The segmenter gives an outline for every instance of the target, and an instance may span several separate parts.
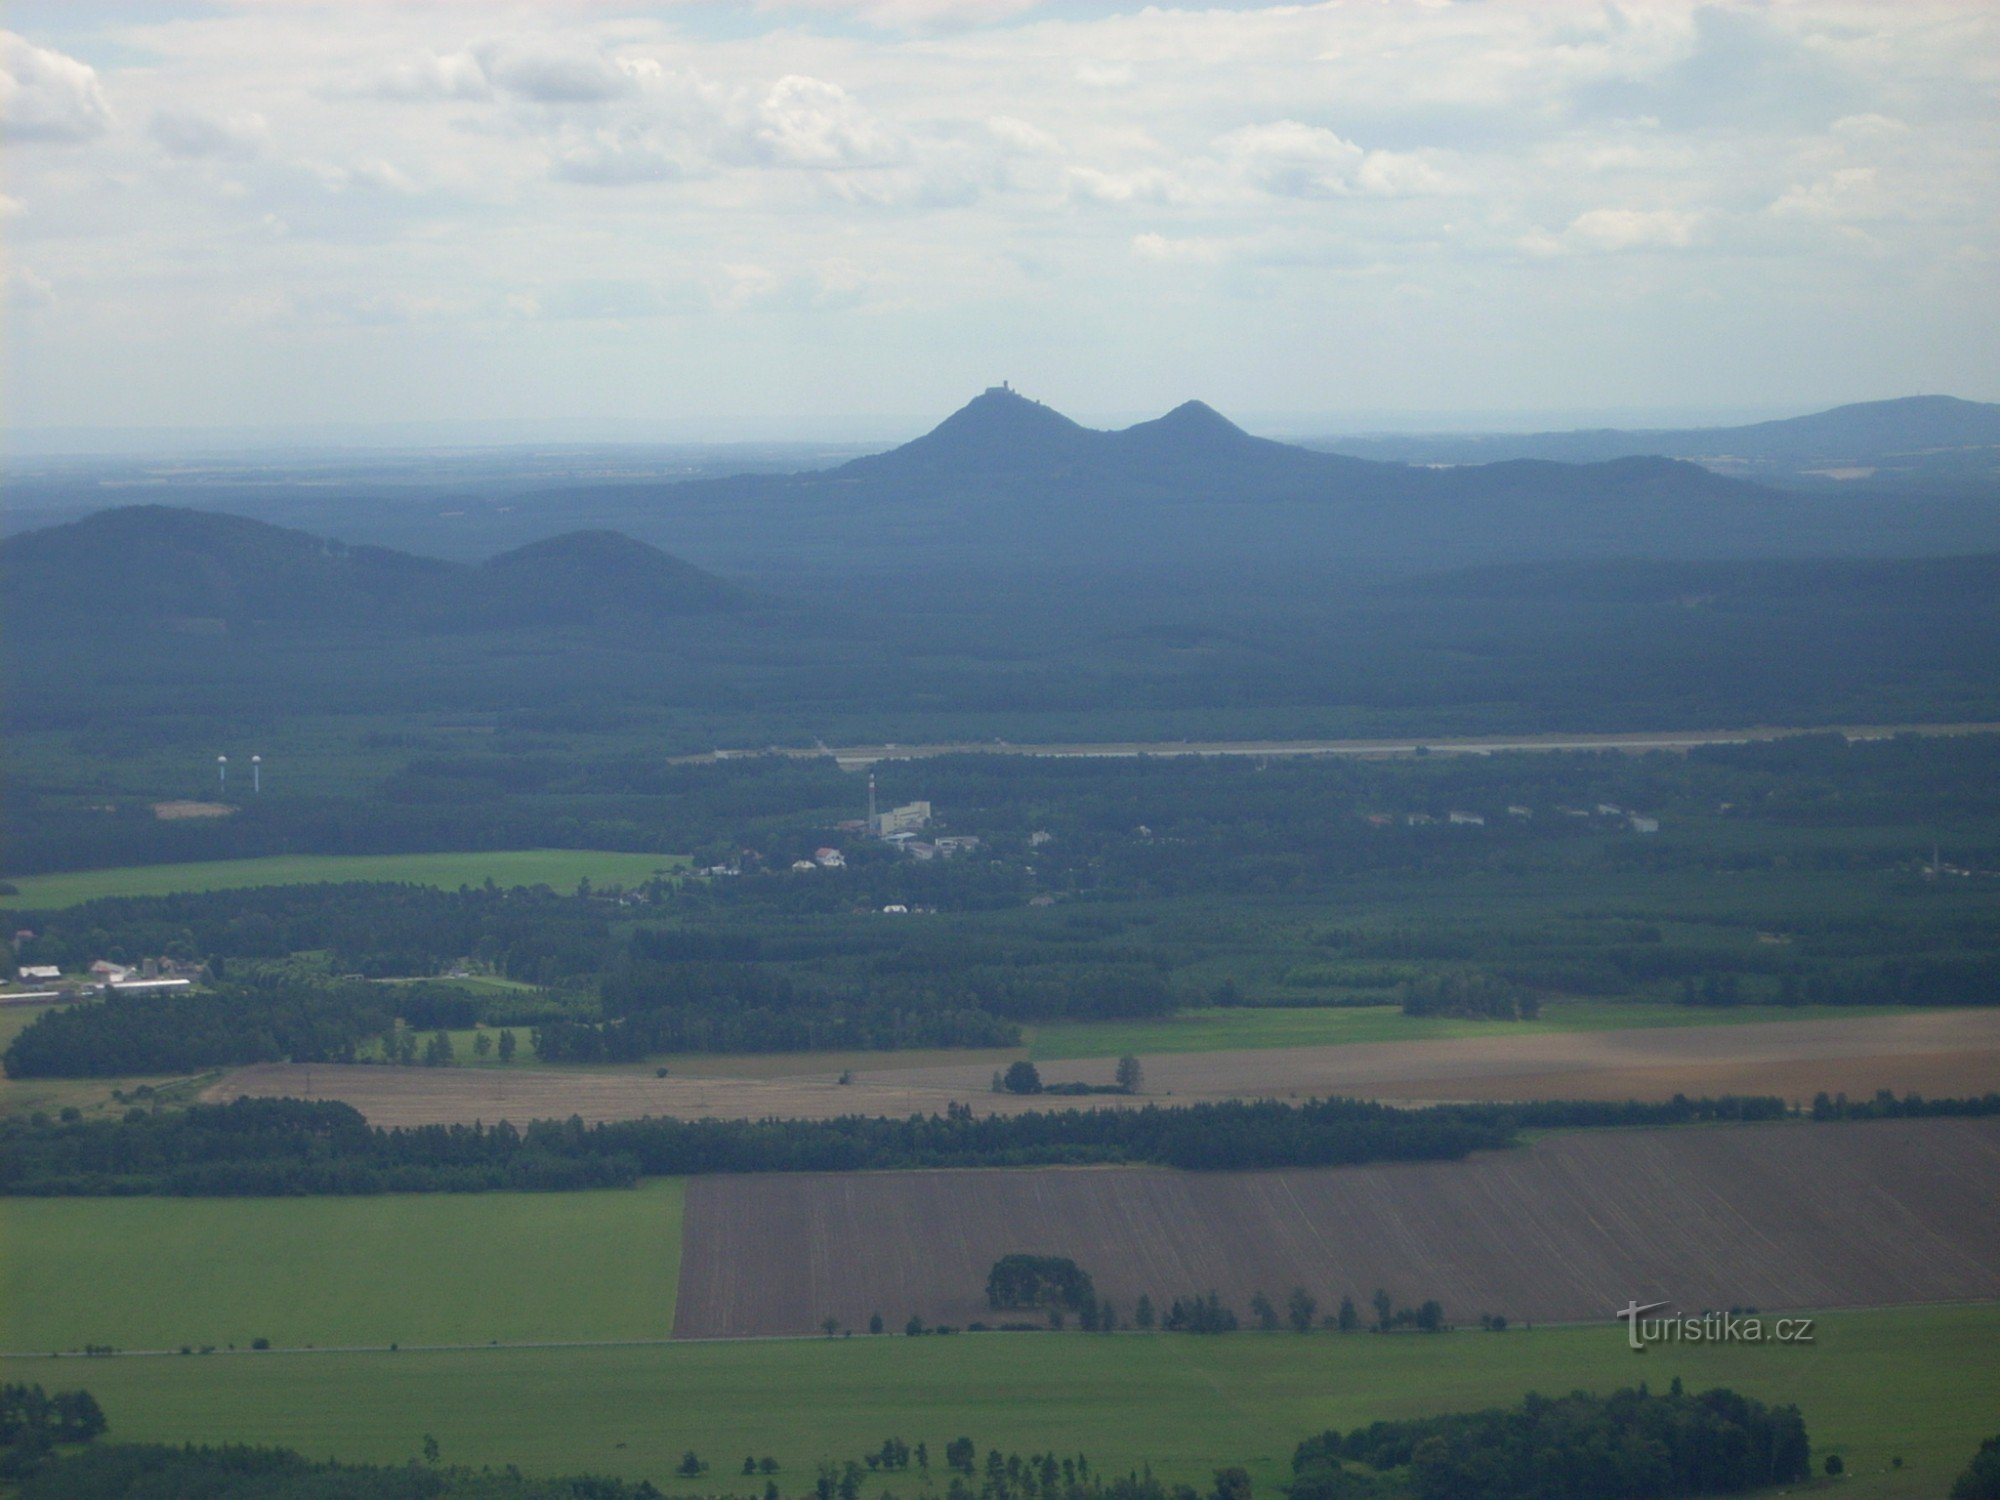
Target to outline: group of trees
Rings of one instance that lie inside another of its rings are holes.
[[[118,1119],[0,1119],[0,1195],[282,1195],[625,1186],[643,1176],[738,1172],[1144,1163],[1200,1170],[1360,1163],[1381,1160],[1450,1160],[1512,1143],[1519,1129],[1782,1118],[1786,1107],[1777,1099],[1674,1100],[1661,1104],[1544,1103],[1524,1105],[1454,1105],[1409,1109],[1356,1100],[1225,1102],[1172,1107],[1047,1111],[977,1117],[963,1104],[930,1116],[741,1121],[653,1118],[586,1125],[578,1119],[484,1126],[371,1127],[353,1107],[338,1102],[243,1098],[228,1104],[151,1110],[135,1105]],[[1923,1101],[1926,1114],[1993,1113],[2000,1098]]]
[[[1772,1406],[1721,1387],[1690,1396],[1676,1379],[1669,1393],[1655,1396],[1644,1385],[1600,1397],[1582,1392],[1552,1399],[1530,1394],[1519,1407],[1377,1423],[1346,1434],[1330,1431],[1299,1443],[1293,1461],[1292,1500],[1363,1500],[1377,1496],[1413,1500],[1593,1500],[1612,1494],[1642,1500],[1738,1493],[1805,1479],[1810,1471],[1810,1444],[1797,1407]]]
[[[1069,1257],[1014,1253],[999,1258],[990,1270],[986,1288],[987,1305],[996,1311],[1035,1310],[1057,1307],[1079,1312],[1097,1300],[1092,1278]]]
[[[134,1107],[121,1120],[0,1120],[0,1194],[294,1194],[625,1185],[642,1175],[912,1167],[1145,1162],[1194,1168],[1450,1159],[1510,1141],[1513,1128],[1504,1116],[1450,1107],[1411,1111],[1347,1100],[1036,1113],[975,1118],[967,1107],[900,1120],[854,1116],[822,1121],[685,1121],[659,1118],[585,1125],[580,1121],[390,1129],[371,1128],[352,1107],[332,1102],[244,1098],[228,1104],[155,1112]]]
[[[107,1430],[107,1419],[97,1400],[86,1390],[47,1392],[39,1384],[0,1383],[0,1484],[23,1480],[42,1468],[57,1445],[70,1446],[92,1443]]]
[[[1513,982],[1480,971],[1448,971],[1423,975],[1399,986],[1403,1014],[1414,1016],[1449,1016],[1479,1019],[1532,1020],[1540,1015],[1540,1000],[1533,991]]]

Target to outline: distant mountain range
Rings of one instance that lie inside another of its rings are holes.
[[[1855,404],[1808,415],[1734,427],[1636,431],[1605,429],[1519,434],[1423,434],[1331,439],[1309,445],[1316,449],[1385,462],[1465,465],[1524,459],[1585,463],[1647,455],[1687,459],[1726,474],[1802,489],[1859,488],[1964,493],[1968,488],[2000,493],[2000,405],[1934,395]]]
[[[1651,435],[1572,434],[1567,458],[1516,455],[1536,439],[1440,439],[1442,453],[1477,452],[1492,463],[1433,457],[1418,465],[1255,438],[1198,400],[1118,432],[1088,428],[1003,386],[986,390],[912,443],[823,469],[690,480],[602,481],[474,494],[332,485],[178,487],[199,504],[346,539],[340,552],[308,536],[247,546],[248,575],[234,582],[173,559],[189,540],[158,520],[130,562],[111,556],[88,527],[33,546],[75,548],[76,578],[111,579],[164,616],[312,617],[314,610],[380,612],[440,629],[448,621],[654,619],[734,607],[741,594],[680,556],[749,582],[765,597],[853,605],[884,585],[908,596],[1041,588],[1139,586],[1138,580],[1172,578],[1174,587],[1228,591],[1251,578],[1378,578],[1513,563],[1600,559],[1677,560],[1932,556],[2000,550],[2000,483],[1975,484],[1962,494],[1880,493],[1860,482],[1825,480],[1825,494],[1752,482],[1724,473],[1713,451],[1700,463],[1660,453],[1613,453]],[[1961,457],[2000,419],[2000,408],[1920,398],[1739,429],[1676,436],[1690,452],[1727,447],[1739,455],[1862,452],[1866,444],[1956,440]],[[210,551],[235,545],[220,531],[199,539]],[[101,505],[103,489],[76,494]],[[60,575],[37,564],[26,577]]]
[[[749,601],[743,590],[651,546],[612,532],[584,531],[551,537],[471,566],[373,546],[353,546],[243,517],[152,504],[102,511],[76,522],[0,540],[0,580],[9,628],[25,632],[145,623],[197,633],[321,626],[365,627],[403,632],[566,626],[648,626],[679,617],[739,609]]]

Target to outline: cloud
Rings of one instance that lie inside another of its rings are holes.
[[[721,265],[711,285],[711,300],[718,311],[737,312],[778,292],[782,287],[782,278],[764,265],[739,263]]]
[[[1823,220],[1874,216],[1879,210],[1876,169],[1869,167],[1849,167],[1836,170],[1811,183],[1792,186],[1771,204],[1769,212],[1775,216]]]
[[[986,128],[991,137],[1009,151],[1032,155],[1059,154],[1062,149],[1060,142],[1048,133],[1027,121],[1007,115],[993,115],[986,120]]]
[[[1010,19],[1040,7],[1045,0],[763,0],[763,8],[773,10],[793,9],[853,14],[872,24],[886,28],[931,27],[941,25],[977,25]]]
[[[349,82],[345,91],[354,95],[394,101],[479,100],[493,98],[494,88],[480,60],[469,52],[444,53],[426,52],[397,58]]]
[[[484,75],[493,86],[520,99],[541,104],[602,103],[631,93],[662,75],[658,63],[650,59],[620,57],[603,52],[544,41],[528,42],[510,40],[483,45],[474,51]]]
[[[1068,181],[1072,197],[1107,205],[1144,204],[1158,206],[1188,202],[1194,196],[1187,183],[1173,172],[1160,168],[1144,168],[1123,172],[1108,171],[1079,165],[1068,170]]]
[[[349,78],[340,92],[353,96],[411,102],[488,100],[502,96],[544,105],[599,104],[629,96],[661,77],[658,63],[644,57],[626,57],[574,39],[506,37],[451,52],[426,51],[410,53]]]
[[[9,139],[81,142],[102,134],[111,122],[111,112],[104,98],[95,69],[65,54],[35,46],[17,33],[0,30],[0,128]]]
[[[19,310],[41,309],[53,305],[55,299],[52,285],[30,268],[23,265],[17,264],[0,268],[0,299],[11,308]]]
[[[1565,231],[1564,240],[1570,245],[1607,252],[1655,248],[1684,248],[1694,244],[1702,222],[1698,214],[1666,209],[1654,210],[1599,208],[1579,214]]]
[[[769,161],[791,166],[823,168],[884,164],[902,155],[902,144],[892,132],[870,119],[840,85],[814,77],[794,74],[779,79],[758,105],[752,139],[757,154]]]
[[[682,165],[652,140],[638,131],[605,129],[574,137],[557,147],[550,164],[550,175],[559,181],[596,186],[615,186],[673,181],[685,175]]]
[[[154,114],[149,128],[154,138],[169,154],[185,158],[214,157],[248,158],[260,153],[268,134],[268,125],[261,115],[251,112],[220,116],[179,108],[163,108]]]
[[[416,197],[423,190],[405,172],[386,160],[375,159],[342,164],[316,163],[309,169],[328,192],[338,193],[357,192],[385,194],[398,197]]]
[[[1224,253],[1224,246],[1216,240],[1205,238],[1170,238],[1154,232],[1146,232],[1133,236],[1130,247],[1132,254],[1138,259],[1157,262],[1187,262],[1210,263],[1220,260]]]
[[[1219,137],[1214,147],[1226,170],[1258,191],[1283,197],[1326,198],[1362,194],[1390,197],[1427,195],[1447,190],[1449,181],[1424,152],[1369,151],[1332,131],[1293,120],[1280,121],[1243,127]]]

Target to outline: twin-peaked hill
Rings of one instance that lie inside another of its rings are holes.
[[[0,540],[0,580],[9,628],[26,634],[140,624],[192,630],[374,628],[399,631],[653,625],[680,617],[739,609],[749,601],[743,590],[651,546],[613,532],[585,531],[552,537],[470,566],[371,546],[354,546],[238,516],[163,506],[137,506],[99,512],[80,521]]]

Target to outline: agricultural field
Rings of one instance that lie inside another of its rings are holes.
[[[482,884],[489,878],[502,887],[545,884],[560,891],[573,891],[584,878],[595,884],[637,884],[687,866],[683,856],[591,850],[541,849],[504,851],[386,855],[288,855],[179,864],[133,866],[13,878],[19,894],[4,898],[14,910],[58,909],[101,898],[326,882],[379,881],[416,883],[448,889]]]
[[[280,1347],[403,1346],[661,1338],[671,1335],[681,1239],[682,1184],[651,1180],[636,1190],[565,1194],[455,1194],[243,1199],[0,1199],[0,1347],[12,1352],[74,1349],[90,1343],[139,1350],[246,1347],[261,1337]]]
[[[1964,1009],[1704,1027],[1644,1027],[1631,1030],[1522,1031],[1522,1023],[1472,1023],[1479,1035],[1423,1041],[1141,1054],[1144,1085],[1138,1096],[1093,1095],[1092,1105],[1109,1106],[1231,1098],[1295,1098],[1336,1095],[1425,1102],[1535,1099],[1664,1100],[1674,1095],[1771,1094],[1806,1102],[1819,1090],[1869,1096],[1882,1088],[1943,1096],[1985,1093],[2000,1085],[2000,1010]],[[856,1113],[900,1115],[939,1112],[955,1101],[981,1112],[1047,1108],[1047,1098],[992,1093],[991,1075],[1009,1054],[988,1052],[967,1061],[846,1054],[831,1062],[793,1054],[790,1073],[777,1058],[754,1068],[711,1059],[682,1058],[661,1078],[657,1068],[512,1067],[422,1069],[370,1066],[263,1064],[232,1071],[204,1091],[212,1103],[248,1095],[341,1099],[383,1126],[580,1116],[588,1121],[674,1116],[684,1118],[825,1118]],[[1045,1065],[1044,1081],[1110,1083],[1112,1063],[1101,1057]]]
[[[1045,1169],[708,1177],[689,1182],[678,1333],[685,1338],[808,1333],[828,1317],[860,1329],[878,1312],[897,1328],[913,1313],[929,1324],[1003,1320],[984,1303],[986,1271],[1009,1252],[1071,1256],[1128,1321],[1142,1293],[1162,1309],[1171,1298],[1218,1290],[1241,1314],[1259,1290],[1278,1303],[1302,1285],[1330,1312],[1344,1294],[1364,1308],[1378,1287],[1410,1307],[1433,1297],[1460,1323],[1491,1313],[1530,1322],[1602,1319],[1629,1300],[1670,1300],[1677,1309],[1833,1307],[2000,1297],[2000,1122],[1955,1120],[1560,1133],[1513,1151],[1453,1162],[1200,1174],[1154,1169]]]
[[[1810,1346],[1685,1345],[1632,1355],[1614,1324],[1431,1336],[1040,1334],[737,1341],[616,1348],[550,1348],[354,1354],[271,1354],[77,1361],[0,1359],[0,1379],[86,1384],[103,1401],[119,1440],[281,1443],[315,1454],[402,1462],[434,1433],[448,1462],[519,1465],[530,1473],[595,1472],[665,1483],[688,1448],[712,1464],[711,1483],[727,1488],[746,1453],[776,1457],[785,1493],[806,1489],[820,1457],[852,1455],[895,1433],[938,1454],[947,1440],[967,1434],[983,1449],[1082,1451],[1107,1470],[1150,1465],[1166,1479],[1205,1486],[1218,1465],[1245,1464],[1261,1497],[1287,1480],[1292,1445],[1320,1429],[1516,1401],[1524,1394],[1683,1380],[1696,1389],[1718,1384],[1802,1408],[1818,1454],[1842,1453],[1850,1470],[1839,1491],[1855,1500],[1936,1500],[1994,1424],[2000,1405],[2000,1303],[1826,1313]]]
[[[1192,1008],[1164,1018],[1123,1021],[1045,1023],[1028,1029],[1028,1055],[1037,1062],[1147,1054],[1185,1053],[1382,1042],[1548,1034],[1581,1031],[1722,1026],[1777,1021],[1830,1020],[1908,1013],[1908,1008],[1888,1006],[1792,1006],[1690,1007],[1667,1002],[1566,1000],[1545,1002],[1537,1019],[1500,1021],[1450,1016],[1408,1016],[1396,1004],[1323,1006],[1245,1006]]]

